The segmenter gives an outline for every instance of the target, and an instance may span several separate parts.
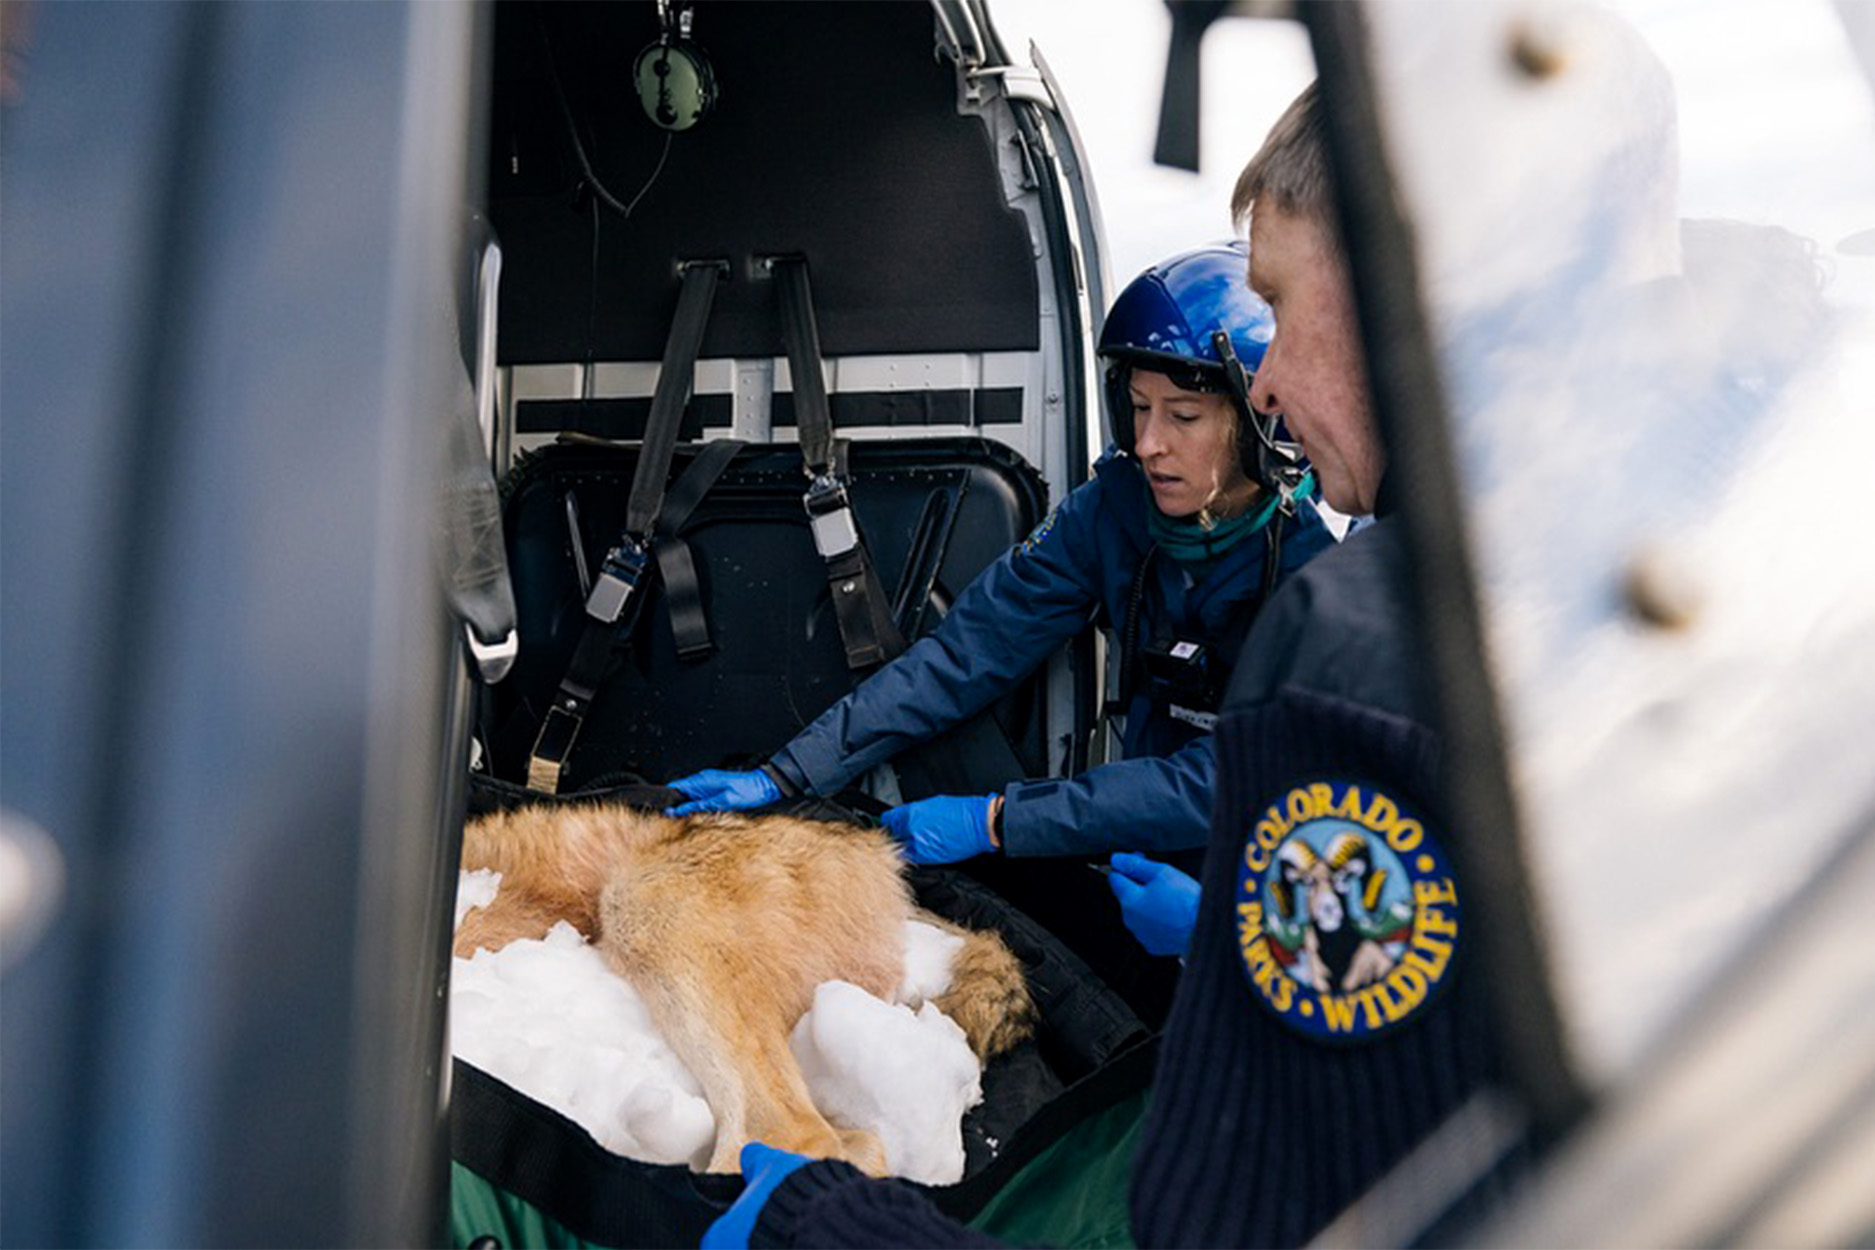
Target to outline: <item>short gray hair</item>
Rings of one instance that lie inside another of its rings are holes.
[[[1325,124],[1316,82],[1311,82],[1286,109],[1237,179],[1231,199],[1232,220],[1240,229],[1247,229],[1254,205],[1267,202],[1285,212],[1313,220],[1333,246],[1340,246],[1332,175],[1329,165]]]

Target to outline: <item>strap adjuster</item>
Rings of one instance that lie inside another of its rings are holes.
[[[814,476],[803,501],[810,520],[814,542],[823,560],[832,560],[855,550],[861,543],[845,484],[830,474]]]
[[[630,597],[642,578],[648,563],[648,551],[635,537],[627,536],[607,553],[601,569],[586,600],[585,609],[588,615],[601,622],[610,623],[617,621]]]
[[[562,772],[583,721],[584,709],[575,701],[563,698],[545,715],[529,759],[527,788],[534,792],[550,794],[557,793]]]

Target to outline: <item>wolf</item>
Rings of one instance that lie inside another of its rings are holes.
[[[948,990],[935,1005],[959,1025],[981,1061],[1008,1050],[1032,1033],[1035,1012],[1020,962],[996,934],[967,930],[916,908],[902,872],[904,861],[889,834],[855,825],[770,814],[715,813],[674,818],[613,803],[526,806],[477,818],[465,827],[462,867],[502,874],[493,903],[467,912],[457,929],[454,950],[459,958],[525,938],[542,938],[559,920],[570,922],[637,991],[663,1037],[697,1079],[716,1118],[717,1133],[708,1172],[737,1172],[742,1145],[754,1139],[807,1156],[843,1159],[877,1176],[889,1172],[883,1145],[871,1131],[835,1128],[815,1109],[788,1040],[820,983],[838,978],[888,999],[903,977],[905,920],[917,918],[962,937]]]

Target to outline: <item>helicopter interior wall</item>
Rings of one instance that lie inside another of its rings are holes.
[[[490,218],[505,253],[499,333],[501,364],[658,359],[668,334],[678,260],[727,258],[732,277],[719,291],[701,350],[704,358],[783,355],[773,284],[762,280],[758,257],[797,252],[809,258],[821,339],[826,356],[1037,350],[1040,306],[1033,247],[1024,218],[1006,205],[986,128],[958,111],[954,69],[935,55],[934,13],[926,4],[715,0],[695,7],[694,39],[713,67],[720,94],[714,110],[693,128],[667,136],[641,110],[630,73],[635,55],[659,35],[652,0],[582,3],[507,0],[497,5],[489,177]],[[650,183],[629,219],[580,195],[580,167],[556,93],[556,76],[595,174],[613,196],[628,204]]]

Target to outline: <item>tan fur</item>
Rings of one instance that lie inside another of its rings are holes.
[[[469,911],[456,931],[456,955],[545,935],[560,919],[572,923],[637,990],[663,1036],[700,1082],[718,1123],[709,1171],[736,1171],[742,1144],[756,1139],[809,1156],[843,1158],[877,1175],[888,1170],[882,1144],[869,1131],[836,1129],[813,1106],[787,1040],[821,982],[838,978],[889,999],[904,970],[904,921],[914,915],[967,937],[954,963],[951,988],[936,1004],[958,1023],[981,1059],[1005,1051],[1032,1031],[1033,1010],[1019,962],[994,934],[970,932],[914,909],[894,843],[879,830],[772,815],[712,814],[676,819],[622,807],[592,804],[531,807],[478,819],[465,830],[463,868],[497,870],[503,877],[493,904]]]
[[[969,929],[934,914],[919,909],[915,918],[964,938],[964,943],[952,960],[950,987],[933,1001],[939,1010],[961,1027],[973,1050],[983,1059],[1003,1053],[1033,1035],[1036,1011],[1020,961],[997,934]]]

